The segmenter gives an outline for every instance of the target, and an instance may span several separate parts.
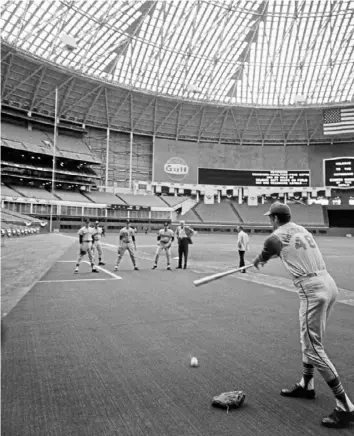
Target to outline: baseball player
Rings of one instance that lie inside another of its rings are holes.
[[[157,268],[158,261],[160,254],[164,251],[166,255],[167,263],[167,270],[171,270],[170,262],[171,256],[171,246],[174,239],[174,234],[173,230],[169,228],[169,223],[165,221],[163,229],[159,230],[157,238],[158,242],[158,247],[156,253],[154,266],[152,268],[153,270]]]
[[[79,266],[82,259],[85,254],[87,254],[89,258],[92,268],[92,272],[99,273],[95,265],[94,258],[92,251],[92,239],[93,229],[90,225],[90,219],[84,219],[85,225],[78,231],[80,247],[76,267],[74,272],[76,275],[79,271]]]
[[[291,221],[291,211],[288,205],[276,202],[265,215],[269,215],[274,231],[265,241],[262,252],[254,259],[253,264],[256,268],[265,263],[272,257],[279,256],[285,267],[292,276],[300,298],[299,318],[300,322],[300,336],[302,351],[303,374],[301,379],[292,389],[283,389],[280,394],[287,397],[297,397],[311,399],[315,398],[314,381],[314,369],[317,369],[335,395],[336,407],[330,415],[322,419],[322,424],[327,427],[340,428],[349,426],[354,420],[354,406],[348,397],[342,385],[335,367],[325,352],[323,343],[326,325],[327,321],[335,303],[338,292],[336,284],[327,271],[321,252],[311,234],[303,227]]]
[[[192,242],[191,238],[194,234],[194,230],[188,226],[185,225],[185,221],[182,220],[176,230],[176,235],[178,239],[178,252],[179,258],[177,270],[182,268],[182,258],[184,255],[184,269],[186,269],[187,265],[189,246]]]
[[[244,256],[246,251],[249,250],[249,237],[246,232],[245,233],[242,226],[238,226],[237,228],[238,236],[237,241],[237,245],[239,253],[240,263],[239,261],[239,266],[240,268],[244,266],[245,266]],[[246,273],[246,270],[242,270],[242,273]]]
[[[136,252],[136,247],[135,234],[134,230],[130,225],[129,219],[126,223],[126,227],[122,228],[120,232],[119,239],[118,251],[118,255],[115,267],[115,271],[117,271],[121,260],[124,255],[125,251],[128,250],[131,259],[134,266],[134,270],[138,270],[135,257],[134,248]]]
[[[93,256],[95,256],[95,252],[97,251],[99,257],[99,261],[98,265],[105,265],[105,264],[102,259],[103,253],[101,243],[101,238],[104,234],[103,228],[99,225],[99,221],[96,221],[94,226],[92,235],[93,239],[92,250]]]

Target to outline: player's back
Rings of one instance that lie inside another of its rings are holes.
[[[276,229],[273,234],[281,241],[282,245],[280,256],[286,268],[293,277],[297,277],[304,276],[317,271],[325,270],[326,266],[321,253],[312,235],[304,227],[294,223],[295,222],[289,222]]]

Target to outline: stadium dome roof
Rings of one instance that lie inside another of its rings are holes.
[[[13,47],[73,72],[94,77],[121,87],[138,90],[151,94],[218,104],[266,106],[270,105],[285,106],[301,103],[309,105],[327,105],[354,101],[354,1],[309,1],[305,0],[269,1],[192,0],[186,1],[91,1],[83,0],[39,1],[35,0],[19,1],[3,1],[1,9],[2,40]]]

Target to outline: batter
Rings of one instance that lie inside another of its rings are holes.
[[[291,211],[288,205],[276,202],[265,215],[269,216],[274,231],[266,240],[262,251],[253,262],[256,268],[265,263],[272,257],[280,257],[286,269],[290,273],[299,292],[300,302],[299,316],[300,324],[300,337],[302,348],[303,376],[300,381],[291,389],[283,389],[280,394],[287,397],[315,398],[314,381],[314,370],[316,367],[331,389],[336,399],[336,409],[327,417],[323,418],[322,423],[325,427],[341,428],[349,426],[354,420],[354,407],[344,390],[335,367],[327,355],[323,345],[326,324],[339,292],[333,279],[326,270],[326,266],[321,253],[311,234],[303,227],[291,221]]]

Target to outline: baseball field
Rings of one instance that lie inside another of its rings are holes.
[[[139,271],[134,271],[127,252],[121,263],[119,271],[115,272],[117,235],[108,234],[103,240],[105,265],[100,268],[100,274],[92,274],[88,263],[83,262],[77,275],[73,275],[78,249],[75,234],[56,235],[63,242],[60,255],[33,287],[22,294],[11,305],[12,291],[6,293],[6,303],[10,309],[3,319],[6,330],[6,339],[2,348],[2,431],[4,435],[39,436],[94,436],[98,435],[141,436],[231,436],[270,436],[331,435],[334,431],[320,426],[321,418],[331,412],[335,405],[330,390],[317,373],[315,382],[316,400],[289,399],[278,395],[282,387],[291,387],[301,376],[301,361],[298,325],[298,295],[279,260],[272,260],[259,272],[251,269],[245,274],[236,274],[197,288],[193,286],[193,279],[239,266],[235,235],[198,235],[193,238],[187,270],[176,270],[177,260],[173,259],[173,271],[166,271],[166,259],[161,255],[157,270],[151,270],[156,249],[156,235],[137,234],[137,252]],[[327,329],[325,348],[337,368],[349,397],[354,398],[354,355],[353,338],[354,324],[353,239],[320,237],[317,241],[323,253],[329,271],[335,279],[341,293]],[[211,407],[212,396],[231,390],[243,390],[247,397],[242,408],[228,412]],[[12,240],[2,249],[2,274],[10,278]],[[264,237],[254,236],[250,238],[251,250],[246,255],[246,260],[251,261],[261,248]],[[191,368],[191,357],[198,357],[199,368]],[[350,429],[341,430],[341,435],[349,436],[354,431]],[[177,257],[177,247],[173,244],[173,258]],[[37,236],[27,243],[35,244]]]

